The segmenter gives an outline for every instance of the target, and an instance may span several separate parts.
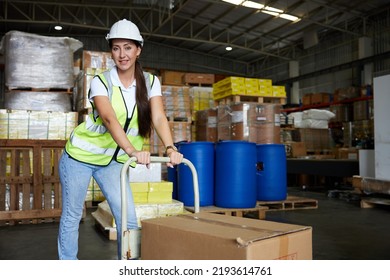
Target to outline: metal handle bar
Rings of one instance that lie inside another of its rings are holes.
[[[121,221],[122,225],[121,230],[122,237],[124,237],[124,234],[127,230],[127,193],[129,185],[129,180],[127,180],[127,172],[129,167],[131,163],[136,162],[137,158],[135,157],[130,157],[124,164],[121,170],[121,183],[120,181],[121,187]],[[194,212],[197,213],[199,212],[199,194],[198,179],[197,172],[192,162],[187,159],[183,158],[182,163],[187,165],[190,169],[192,173],[193,178],[194,198]],[[166,163],[170,162],[170,157],[161,157],[151,156],[151,163],[154,162]],[[123,239],[122,242],[122,253],[126,245]]]

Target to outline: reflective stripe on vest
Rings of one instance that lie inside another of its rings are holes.
[[[93,108],[92,113],[88,115],[86,121],[76,127],[72,133],[66,145],[66,151],[71,157],[82,162],[98,165],[107,165],[113,160],[124,163],[128,160],[128,156],[116,143],[104,125],[95,108]],[[132,114],[128,118],[128,111],[120,88],[114,85],[113,87],[108,70],[98,76],[107,89],[108,95],[117,116],[119,122],[126,132],[128,138],[136,150],[141,150],[143,145],[144,139],[138,133],[138,113],[136,104],[132,109]],[[154,80],[154,76],[148,73],[144,73],[148,92],[148,97]]]

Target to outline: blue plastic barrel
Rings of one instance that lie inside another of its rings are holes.
[[[256,150],[256,143],[241,141],[230,140],[218,142],[216,145],[216,149],[215,198],[215,204],[217,207],[228,208],[252,208],[256,206]]]
[[[257,147],[257,200],[262,201],[272,201],[285,200],[287,196],[287,164],[285,148],[284,144],[258,144]]]
[[[200,142],[187,142],[179,144],[179,152],[182,153],[185,158],[192,162],[197,172],[199,186],[199,206],[210,206],[214,204],[214,172],[215,150],[215,145],[211,142]],[[186,206],[194,206],[194,199],[193,176],[189,167],[184,164],[180,164],[178,167],[178,200],[182,202]]]

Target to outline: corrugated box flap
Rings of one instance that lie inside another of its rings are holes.
[[[199,213],[188,215],[181,215],[165,219],[149,221],[155,224],[160,223],[166,227],[173,227],[185,231],[196,232],[200,234],[211,235],[224,239],[236,240],[238,246],[243,247],[249,246],[252,243],[271,238],[309,229],[312,227],[306,226],[279,223],[268,221],[246,218],[234,217],[216,214],[204,213]]]

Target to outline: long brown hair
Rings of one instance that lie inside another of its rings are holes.
[[[146,87],[146,83],[142,67],[140,63],[137,58],[135,65],[136,92],[136,101],[138,113],[138,117],[139,133],[142,137],[147,138],[151,135],[151,126],[152,122],[151,117],[151,109],[149,100],[148,96],[148,92]]]

